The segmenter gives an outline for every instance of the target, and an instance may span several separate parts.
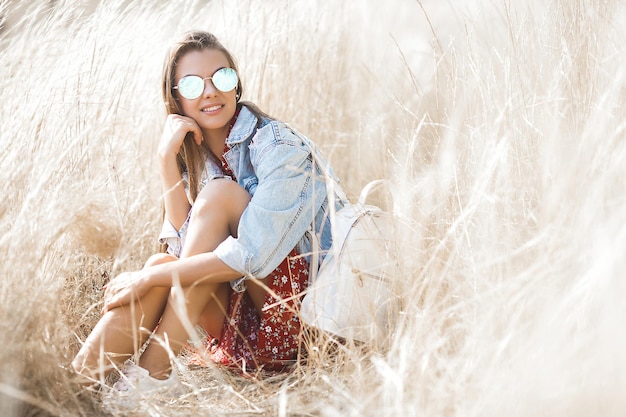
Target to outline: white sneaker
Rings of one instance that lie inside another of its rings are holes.
[[[108,408],[115,410],[136,410],[141,407],[145,401],[153,402],[160,399],[168,402],[174,399],[183,393],[183,388],[173,368],[169,378],[163,380],[159,380],[151,377],[146,369],[132,363],[130,363],[120,376],[120,378],[105,395],[104,400],[104,405]]]

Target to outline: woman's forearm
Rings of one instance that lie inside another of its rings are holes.
[[[161,169],[160,173],[163,192],[163,198],[166,217],[175,228],[179,230],[185,221],[191,207],[187,198],[182,177],[179,173],[175,158],[160,159]]]
[[[149,275],[145,278],[150,281],[150,286],[157,287],[171,287],[177,285],[184,287],[196,285],[211,284],[227,282],[242,277],[242,273],[234,270],[224,263],[212,252],[199,254],[151,267],[145,270]]]

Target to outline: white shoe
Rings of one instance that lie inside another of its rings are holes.
[[[130,363],[120,376],[120,378],[106,394],[104,399],[104,403],[107,408],[118,410],[136,410],[141,407],[144,402],[148,401],[153,402],[160,399],[168,402],[176,398],[183,393],[183,388],[173,368],[169,378],[163,380],[159,380],[151,377],[146,369],[132,363]]]

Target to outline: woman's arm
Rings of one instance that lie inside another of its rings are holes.
[[[146,279],[152,284],[149,286],[170,287],[179,284],[184,287],[188,287],[194,285],[211,284],[227,282],[237,278],[241,276],[241,272],[235,271],[219,259],[216,255],[211,252],[207,252],[180,259],[177,261],[155,266],[154,269],[150,270]]]
[[[163,193],[163,197],[165,213],[167,219],[178,231],[185,221],[191,207],[187,198],[182,177],[178,170],[176,159],[176,155],[172,156],[169,155],[159,156],[160,174]]]
[[[268,125],[259,130],[255,138],[251,158],[258,181],[251,200],[240,219],[237,237],[230,236],[215,249],[214,253],[223,261],[234,269],[242,271],[242,275],[264,278],[273,271],[302,238],[315,221],[317,213],[327,200],[326,178],[317,171],[311,149],[302,137],[280,123]]]
[[[189,132],[193,133],[195,141],[199,145],[202,141],[202,136],[200,128],[193,119],[183,116],[172,114],[167,117],[159,145],[158,154],[158,158],[165,210],[167,219],[178,231],[185,221],[191,207],[186,194],[182,177],[178,169],[177,162],[177,157],[185,137]]]
[[[173,287],[179,285],[183,287],[226,282],[241,277],[241,273],[232,269],[211,252],[207,252],[174,261],[145,268],[139,271],[122,273],[109,282],[105,287],[105,299],[103,311],[107,311],[130,303],[142,297],[153,287]]]

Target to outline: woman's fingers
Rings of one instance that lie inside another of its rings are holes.
[[[194,139],[197,145],[201,145],[203,138],[202,132],[198,124],[194,120],[190,118],[186,118],[191,133],[193,133]]]
[[[130,291],[126,291],[120,292],[106,300],[103,308],[104,312],[106,312],[114,308],[121,307],[130,304],[133,300],[135,298]]]
[[[131,272],[127,272],[119,275],[109,282],[106,286],[104,296],[104,304],[103,311],[106,312],[113,308],[122,306],[130,303],[135,299],[137,299],[142,295],[137,291],[140,286],[140,281],[137,275]]]
[[[172,114],[167,117],[160,142],[159,150],[160,154],[165,155],[167,154],[174,155],[178,154],[186,135],[192,133],[195,141],[199,146],[203,140],[202,131],[194,119],[184,116],[176,114]]]

